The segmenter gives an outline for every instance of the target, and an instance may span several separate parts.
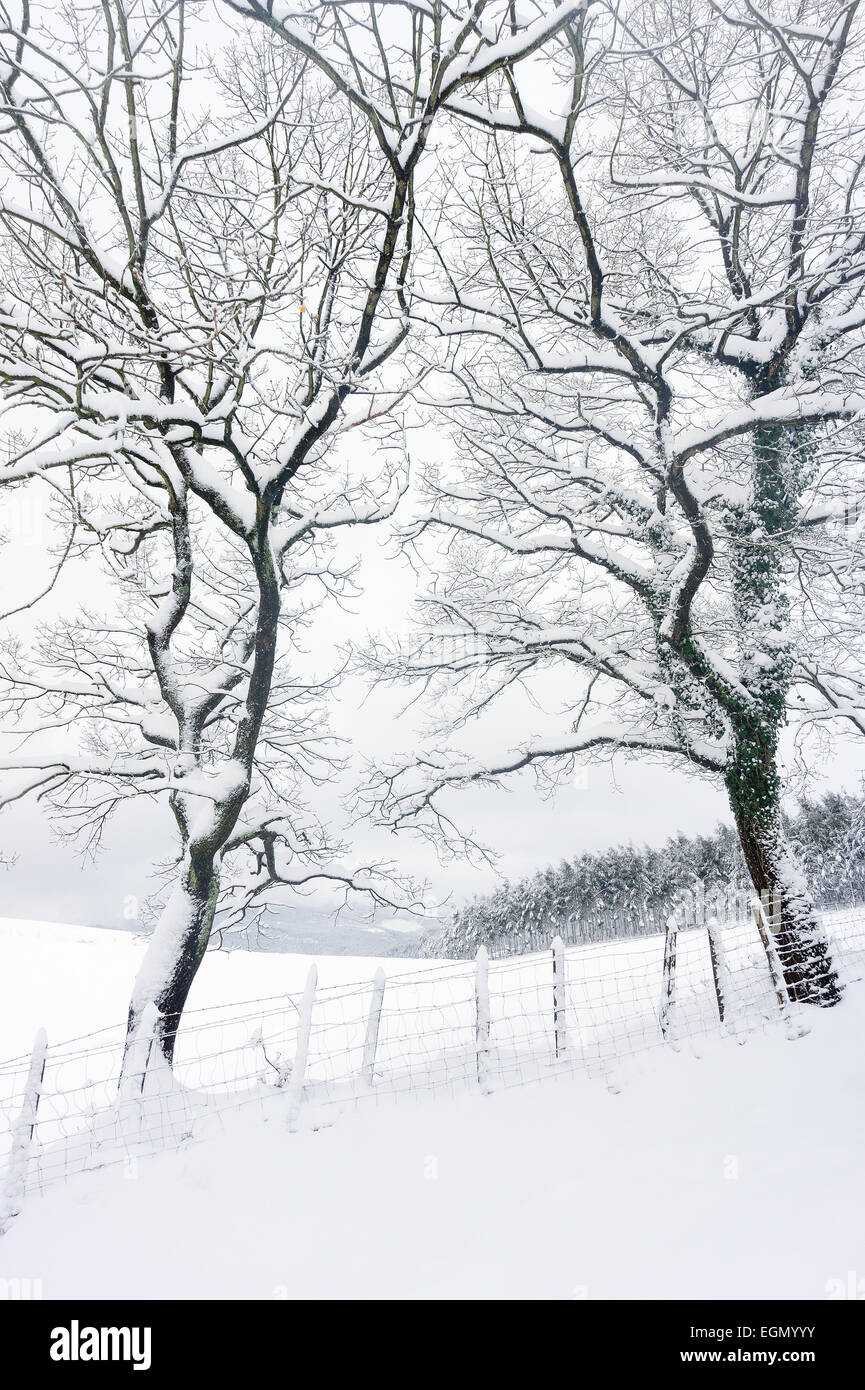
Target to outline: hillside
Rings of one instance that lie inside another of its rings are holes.
[[[39,1275],[43,1297],[396,1298],[822,1298],[865,1263],[865,1220],[860,1199],[865,1120],[859,1103],[865,1027],[864,987],[853,985],[839,1008],[809,1017],[810,1034],[791,1043],[777,1026],[741,1045],[713,1036],[622,1065],[617,1095],[584,1075],[484,1096],[471,1091],[435,1101],[416,1094],[397,1104],[346,1111],[329,1127],[289,1134],[276,1113],[227,1113],[210,1139],[139,1163],[91,1172],[30,1198],[0,1245],[0,1279]],[[36,1025],[46,1025],[50,1041],[120,1019],[140,944],[124,934],[30,923],[0,924],[2,1055],[28,1045]],[[209,957],[195,986],[195,1006],[210,1006],[302,987],[308,959],[238,952]],[[318,962],[326,986],[369,979],[373,961],[330,957]],[[181,1260],[165,1261],[168,1246],[184,1251]],[[435,969],[435,963],[412,961],[400,968]]]

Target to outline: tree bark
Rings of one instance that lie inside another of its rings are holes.
[[[771,425],[756,429],[752,443],[752,493],[749,504],[730,527],[734,609],[738,624],[740,667],[750,702],[735,702],[727,711],[734,739],[725,779],[746,865],[776,942],[789,995],[793,1001],[829,1006],[841,1000],[841,990],[827,940],[812,903],[803,872],[785,839],[781,806],[782,786],[779,764],[780,733],[785,725],[793,661],[790,627],[791,538],[800,522],[800,494],[813,460],[813,442],[807,429],[791,432]],[[778,387],[787,372],[783,357],[755,375],[752,392],[755,398]]]
[[[757,720],[737,730],[735,754],[725,780],[748,871],[766,913],[768,923],[775,939],[789,996],[793,1001],[828,1007],[840,1001],[842,992],[826,937],[810,899],[803,874],[785,838],[781,810],[781,789],[774,738],[767,736],[766,727]]]
[[[173,1062],[177,1032],[189,991],[210,939],[219,894],[221,856],[249,794],[252,765],[271,690],[280,620],[280,583],[270,543],[271,504],[259,504],[258,530],[249,545],[258,589],[258,608],[254,638],[249,649],[253,659],[242,716],[234,740],[232,761],[244,774],[223,799],[216,799],[206,827],[192,828],[202,818],[200,794],[192,790],[193,810],[189,806],[190,793],[173,792],[171,804],[184,848],[177,885],[164,909],[137,976],[130,1005],[123,1069],[125,1075],[136,1030],[146,1006],[154,1004],[158,1012],[155,1041],[169,1067]],[[208,711],[208,700],[193,700],[186,705],[177,697],[164,652],[189,603],[192,565],[185,512],[175,530],[177,614],[172,626],[150,641],[153,663],[179,724],[178,750],[200,777],[202,770],[202,732]]]
[[[146,1005],[154,1003],[159,1013],[155,1040],[167,1064],[173,1064],[176,1039],[183,1010],[193,981],[210,938],[219,889],[219,871],[215,856],[210,851],[186,852],[180,881],[166,904],[144,957],[134,985],[128,1020],[127,1050]]]

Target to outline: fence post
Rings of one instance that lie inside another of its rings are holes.
[[[118,1090],[118,1100],[122,1102],[137,1099],[144,1095],[151,1061],[153,1046],[159,1023],[160,1013],[155,1002],[149,1001],[142,1010],[134,1031],[126,1044]]]
[[[718,1007],[720,1024],[724,1025],[729,1005],[731,992],[729,971],[724,953],[724,949],[719,934],[719,924],[716,916],[712,915],[707,918],[706,924],[714,983]]]
[[[753,898],[751,904],[753,917],[759,933],[766,954],[773,986],[780,1011],[786,1018],[789,1011],[789,997],[778,952],[766,919],[764,908],[759,899]]]
[[[806,1036],[809,1030],[803,1026],[797,1026],[792,1019],[790,1008],[790,999],[776,945],[768,923],[763,905],[759,899],[754,898],[751,905],[753,917],[761,938],[768,962],[774,990],[787,1036],[791,1040]]]
[[[482,1093],[489,1094],[491,1090],[489,1082],[490,1001],[488,972],[489,966],[487,947],[481,946],[477,950],[475,979],[477,1079]]]
[[[362,1076],[367,1085],[373,1085],[375,1063],[386,980],[384,969],[379,967],[374,974],[372,997],[367,1021],[363,1051]]]
[[[566,964],[565,947],[561,936],[557,936],[552,942],[553,972],[553,1003],[555,1054],[557,1058],[563,1055],[567,1048],[566,993]]]
[[[313,1008],[317,981],[317,968],[314,963],[309,970],[299,1010],[295,1054],[288,1086],[288,1130],[294,1133],[298,1127],[309,1048]]]
[[[663,967],[662,1002],[659,1020],[661,1032],[665,1041],[671,1041],[670,1035],[675,999],[675,981],[678,923],[674,914],[670,914],[666,921]]]
[[[47,1057],[47,1037],[45,1029],[40,1029],[35,1036],[21,1109],[13,1131],[7,1172],[0,1199],[0,1234],[4,1233],[12,1219],[19,1214],[24,1199],[28,1162],[37,1119],[38,1108]]]

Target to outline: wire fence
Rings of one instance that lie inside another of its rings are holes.
[[[80,1172],[123,1163],[129,1172],[145,1156],[205,1139],[225,1126],[233,1114],[251,1110],[292,1130],[330,1126],[346,1108],[476,1089],[487,1092],[581,1072],[617,1090],[625,1062],[661,1045],[680,1047],[719,1032],[742,1041],[760,1029],[783,1026],[792,1037],[804,1030],[809,1009],[791,1002],[782,977],[785,963],[757,904],[752,919],[681,930],[672,917],[664,933],[625,941],[569,946],[558,937],[544,952],[490,961],[483,947],[474,962],[431,961],[410,972],[386,976],[381,968],[364,984],[318,988],[314,966],[302,992],[186,1012],[176,1037],[173,1069],[164,1063],[155,1040],[156,1011],[145,1015],[123,1065],[125,1025],[118,1025],[50,1046],[42,1032],[31,1053],[0,1065],[0,1231],[17,1212],[28,1193],[42,1191]],[[865,909],[824,915],[823,923],[843,985],[865,978]]]

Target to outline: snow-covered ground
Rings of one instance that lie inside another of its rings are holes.
[[[148,938],[121,931],[0,917],[0,1061],[30,1049],[36,1029],[46,1027],[50,1043],[116,1024],[126,1016],[132,980],[145,950]],[[195,980],[188,1007],[194,1009],[302,990],[311,958],[298,955],[231,950],[209,952]],[[345,955],[316,957],[321,985],[328,986],[371,979],[378,961]],[[382,963],[389,972],[421,970],[435,961],[387,959]]]
[[[534,1086],[434,1100],[421,1091],[397,1105],[344,1110],[336,1124],[289,1134],[279,1105],[226,1112],[215,1135],[197,1145],[87,1173],[30,1198],[0,1244],[0,1279],[40,1279],[44,1297],[336,1297],[669,1298],[823,1298],[853,1271],[865,1276],[865,1205],[861,1200],[865,1138],[861,1058],[865,1053],[865,989],[852,984],[840,1008],[809,1012],[810,1034],[791,1042],[777,1026],[737,1042],[705,1035],[679,1052],[656,1047],[621,1066],[616,1095],[588,1075],[568,1075]],[[25,1051],[40,1024],[54,1041],[121,1020],[141,945],[125,934],[28,923],[0,923],[0,1056]],[[234,954],[207,958],[191,1002],[197,1008],[301,990],[309,964],[303,957]],[[323,988],[369,980],[376,961],[332,957],[319,962]],[[388,962],[387,973],[424,968],[422,961]]]

